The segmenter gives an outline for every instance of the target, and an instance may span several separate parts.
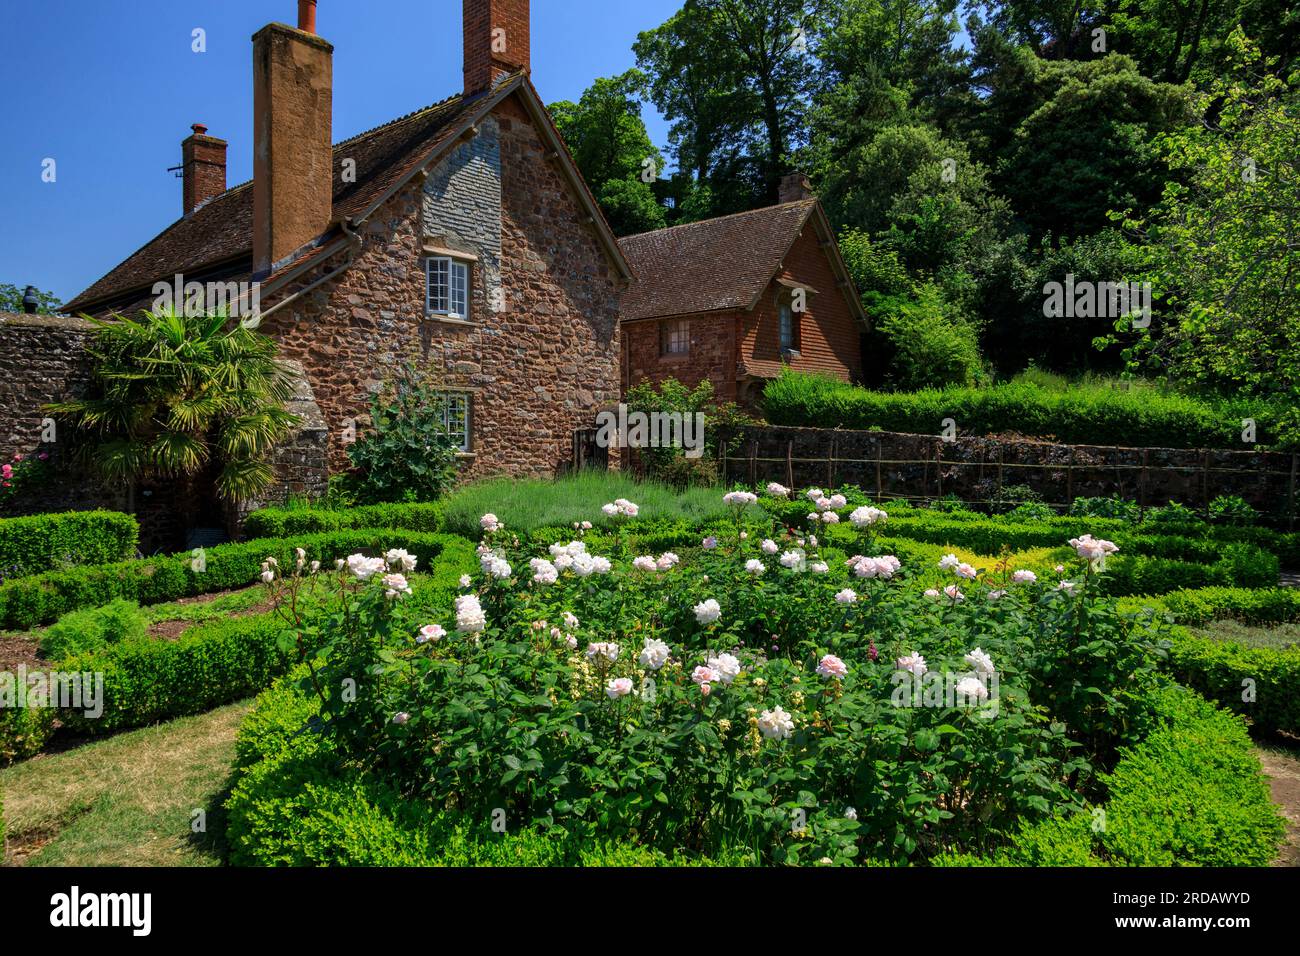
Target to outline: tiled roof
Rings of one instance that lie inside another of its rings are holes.
[[[170,280],[178,272],[200,277],[219,272],[228,277],[248,276],[252,267],[252,182],[233,187],[166,229],[65,306],[70,312],[97,311],[141,301],[155,281]],[[461,119],[488,103],[489,97],[467,103],[458,95],[341,142],[333,147],[334,177],[333,222],[366,213],[451,135]],[[344,159],[356,161],[356,182],[344,182],[340,172]]]
[[[623,321],[750,307],[775,276],[784,257],[818,204],[812,198],[623,238],[619,243],[638,280],[623,294],[622,315]]]

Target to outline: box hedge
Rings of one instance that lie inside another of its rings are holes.
[[[138,552],[139,528],[135,518],[129,515],[107,511],[85,511],[0,519],[0,580],[7,580],[66,567],[103,564],[133,557]]]
[[[1274,860],[1285,831],[1242,720],[1181,687],[1165,689],[1154,703],[1162,725],[1141,742],[1125,750],[1112,772],[1102,777],[1108,793],[1101,812],[1070,811],[1022,827],[1006,845],[983,857],[972,854],[947,854],[934,861],[943,866],[1268,866]]]
[[[423,504],[383,504],[336,510],[320,508],[300,509],[261,509],[250,514],[244,524],[245,534],[251,538],[279,538],[350,529],[400,529],[417,531],[436,532],[445,530],[440,504],[427,503]]]
[[[195,627],[174,640],[148,638],[128,640],[58,662],[57,669],[64,673],[89,673],[103,676],[103,713],[92,718],[79,711],[40,709],[0,709],[0,765],[38,753],[54,731],[55,718],[73,732],[91,735],[110,733],[186,715],[197,714],[264,690],[294,662],[277,647],[284,624],[277,614],[271,613],[240,619],[220,620]],[[456,586],[455,581],[478,563],[472,547],[465,539],[412,533],[397,535],[383,533],[383,547],[405,547],[418,555],[426,573],[414,579],[415,601],[446,603]]]
[[[102,606],[120,597],[149,605],[246,586],[258,580],[264,558],[273,556],[285,567],[292,566],[295,547],[305,548],[310,558],[326,563],[355,552],[380,548],[405,547],[419,557],[424,567],[450,542],[464,543],[464,539],[432,533],[401,530],[365,529],[336,531],[279,540],[266,539],[211,547],[198,556],[188,554],[135,560],[50,572],[0,584],[0,628],[25,629],[54,621],[71,610]]]

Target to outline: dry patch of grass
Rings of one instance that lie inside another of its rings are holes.
[[[235,734],[251,703],[242,701],[195,717],[189,717],[97,741],[63,753],[39,757],[0,771],[8,833],[6,860],[7,865],[110,866],[205,866],[221,864],[219,807],[233,761]],[[205,812],[205,830],[195,833],[193,825],[196,810]]]

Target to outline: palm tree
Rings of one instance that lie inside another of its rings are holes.
[[[90,319],[99,328],[88,352],[95,360],[92,395],[47,406],[50,413],[62,417],[94,440],[82,451],[107,479],[128,482],[141,477],[194,477],[214,463],[221,467],[214,483],[219,496],[229,501],[249,500],[275,480],[266,456],[300,419],[283,409],[293,392],[292,373],[275,358],[278,349],[272,339],[218,313],[193,316],[145,312],[136,320],[115,316],[108,320]]]

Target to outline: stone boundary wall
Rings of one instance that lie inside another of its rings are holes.
[[[1006,486],[1025,484],[1050,504],[1065,508],[1076,498],[1119,496],[1149,507],[1176,501],[1199,510],[1220,495],[1237,495],[1266,515],[1294,527],[1297,514],[1297,476],[1300,454],[1196,449],[1132,448],[963,438],[950,442],[936,436],[881,432],[762,426],[736,430],[723,438],[729,450],[719,468],[723,481],[757,485],[775,481],[793,487],[856,485],[879,498],[930,500],[952,494],[969,502],[988,503]]]

